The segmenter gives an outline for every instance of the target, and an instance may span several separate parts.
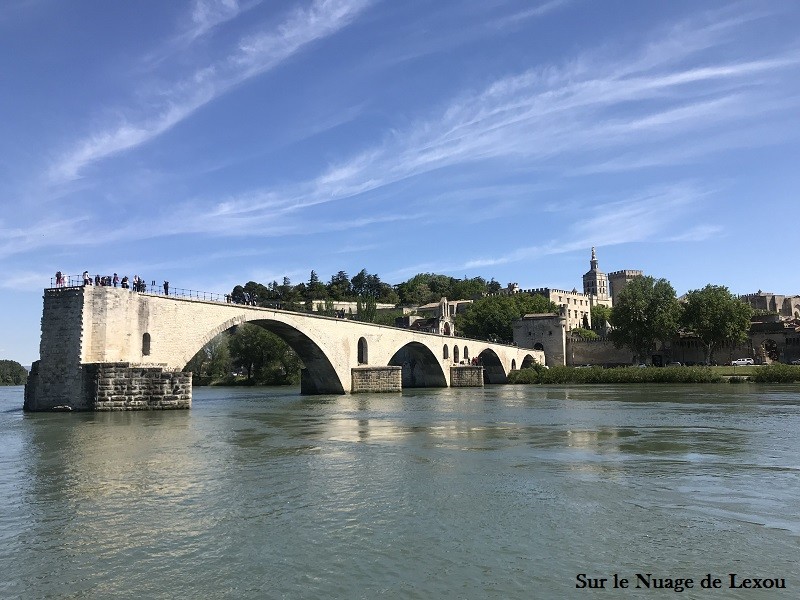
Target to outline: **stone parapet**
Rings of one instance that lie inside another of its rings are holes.
[[[384,392],[402,392],[402,368],[399,366],[363,366],[350,369],[352,382],[351,393]]]

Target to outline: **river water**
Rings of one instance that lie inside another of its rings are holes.
[[[191,412],[22,414],[22,388],[0,388],[0,598],[420,598],[557,598],[674,596],[672,589],[646,589],[636,575],[651,573],[651,586],[691,577],[694,587],[679,594],[684,598],[800,598],[800,387],[725,384],[697,386],[491,386],[481,389],[425,389],[396,394],[302,397],[296,388],[196,388]],[[730,573],[738,578],[783,579],[787,590],[730,589]],[[606,591],[576,588],[579,574],[600,580]],[[720,589],[700,589],[702,578],[720,578]],[[631,580],[628,589],[611,589],[614,575]]]

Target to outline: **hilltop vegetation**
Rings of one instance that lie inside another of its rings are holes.
[[[11,360],[0,360],[0,385],[8,386],[9,385],[22,385],[26,383],[28,372],[21,364]]]

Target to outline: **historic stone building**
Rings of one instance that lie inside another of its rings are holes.
[[[595,297],[595,302],[604,304],[610,307],[611,299],[609,292],[608,279],[605,273],[599,270],[595,249],[593,246],[591,250],[590,270],[583,275],[583,291],[586,296]]]
[[[552,313],[542,313],[540,314],[528,314],[512,323],[513,333],[513,341],[517,346],[539,350],[544,352],[546,365],[565,365],[567,328],[565,316]]]
[[[750,305],[754,310],[775,313],[782,317],[795,318],[800,318],[800,295],[789,296],[779,295],[759,290],[758,292],[739,296],[740,300]]]
[[[448,301],[444,296],[439,302],[419,306],[414,310],[414,314],[408,314],[394,320],[396,326],[423,332],[449,336],[456,336],[455,323],[455,315],[463,312],[472,304],[471,300]]]
[[[643,272],[640,270],[620,270],[608,273],[608,279],[612,303],[616,301],[620,293],[627,285],[630,281],[636,277],[643,276]]]
[[[591,327],[591,308],[597,300],[574,289],[569,291],[544,287],[529,289],[520,289],[517,283],[510,283],[506,289],[501,292],[507,294],[521,293],[535,295],[541,295],[547,298],[559,307],[561,315],[565,318],[565,323],[568,330],[586,326]]]

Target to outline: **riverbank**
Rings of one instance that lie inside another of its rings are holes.
[[[514,384],[605,384],[650,383],[672,384],[679,383],[715,383],[752,381],[759,383],[791,383],[800,382],[800,367],[779,364],[751,368],[747,373],[740,367],[675,367],[653,368],[623,367],[606,369],[598,367],[582,368],[559,366],[548,368],[537,365],[531,368],[510,372],[508,382]]]

